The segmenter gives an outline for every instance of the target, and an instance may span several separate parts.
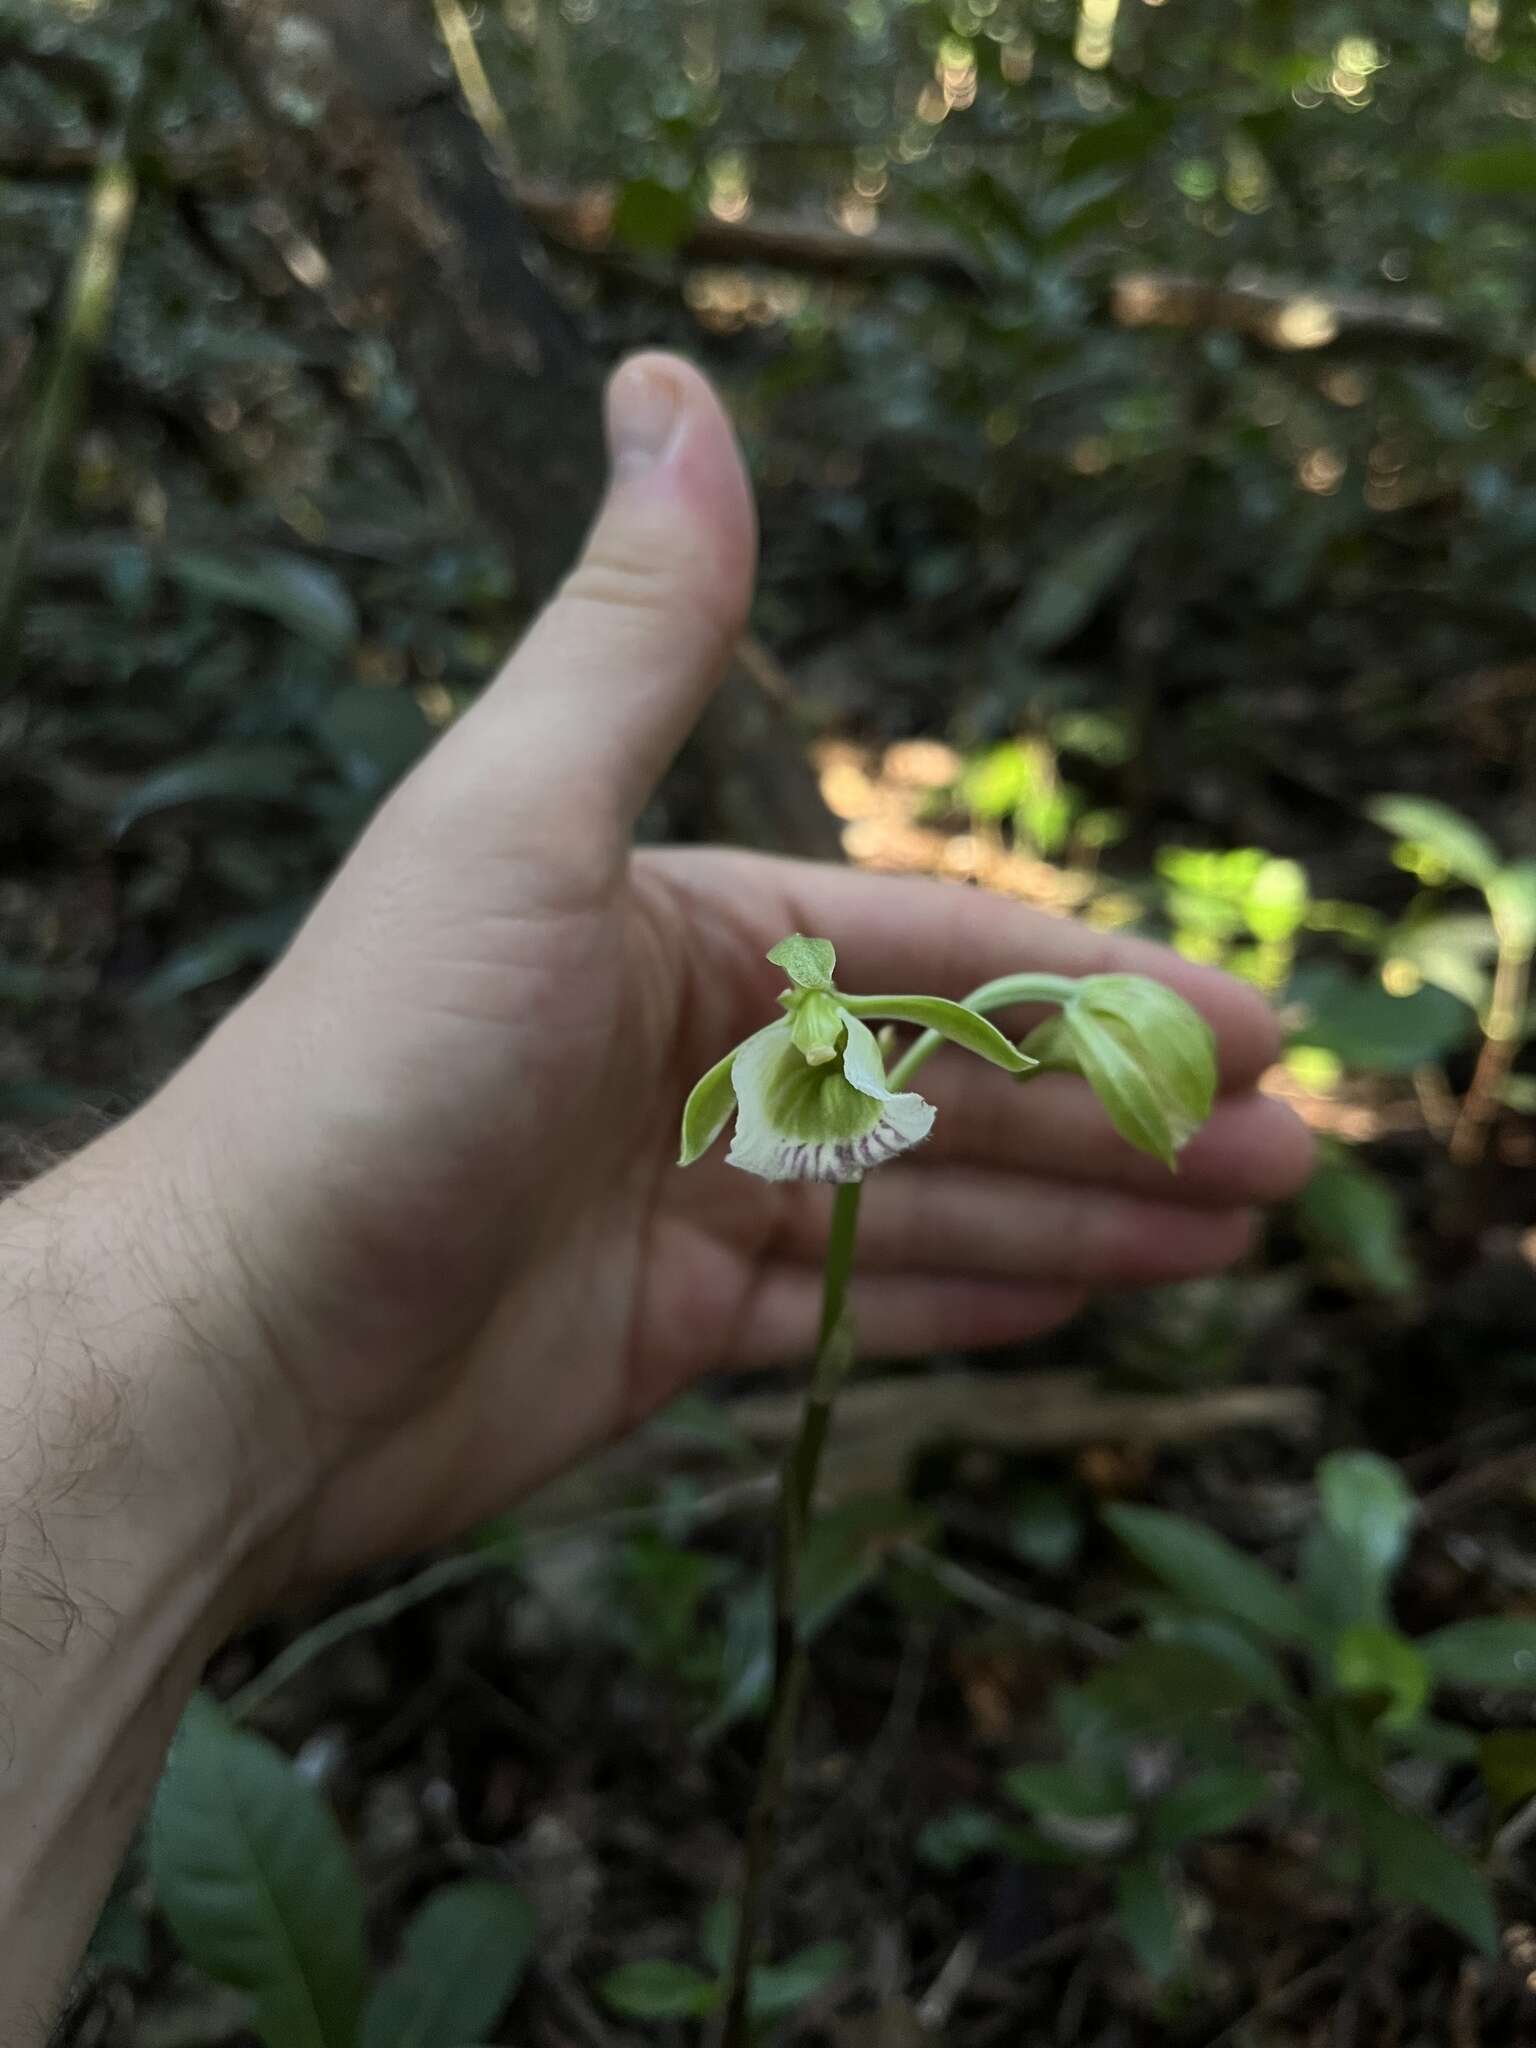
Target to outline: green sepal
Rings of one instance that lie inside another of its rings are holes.
[[[1014,1046],[998,1029],[972,1009],[945,999],[920,995],[877,995],[864,997],[841,996],[842,1008],[861,1018],[876,1017],[893,1019],[937,1032],[950,1041],[1017,1076],[1033,1071],[1038,1062]]]
[[[682,1116],[679,1166],[690,1166],[705,1154],[720,1135],[736,1106],[732,1080],[732,1069],[740,1047],[736,1047],[703,1075],[688,1096]]]
[[[780,967],[798,988],[826,992],[832,988],[836,964],[836,951],[829,941],[796,933],[788,936],[773,947],[766,957],[770,963]]]
[[[1207,1120],[1213,1104],[1217,1079],[1214,1037],[1204,1019],[1182,998],[1162,984],[1140,976],[1110,974],[1080,980],[1060,1012],[1032,1031],[1021,1049],[1048,1068],[1076,1072],[1088,1080],[1120,1134],[1139,1149],[1154,1155],[1173,1171],[1179,1151]]]

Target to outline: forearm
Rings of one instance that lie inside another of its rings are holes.
[[[22,2048],[43,2038],[109,1882],[152,1788],[169,1735],[207,1657],[249,1604],[256,1574],[292,1503],[247,1489],[245,1381],[229,1350],[226,1275],[210,1210],[165,1184],[133,1123],[0,1206],[0,2048]]]

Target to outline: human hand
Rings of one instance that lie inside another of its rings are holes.
[[[1252,1206],[1295,1190],[1310,1160],[1305,1132],[1253,1085],[1277,1048],[1273,1023],[1254,994],[1143,942],[1106,937],[970,890],[720,851],[631,852],[633,819],[708,695],[747,611],[755,545],[750,497],[729,427],[702,377],[676,359],[650,355],[622,368],[610,393],[615,480],[581,564],[492,686],[387,803],[282,961],[159,1096],[109,1140],[120,1186],[169,1184],[198,1256],[187,1311],[244,1418],[244,1484],[275,1503],[264,1593],[449,1536],[644,1415],[699,1373],[802,1356],[813,1330],[828,1190],[764,1184],[711,1158],[685,1175],[674,1167],[678,1109],[697,1074],[769,1017],[781,978],[762,956],[790,929],[832,937],[846,988],[918,987],[954,996],[1003,971],[1150,972],[1194,1001],[1217,1031],[1225,1095],[1173,1179],[1117,1137],[1081,1082],[1049,1075],[1020,1091],[974,1061],[939,1062],[923,1084],[939,1115],[929,1143],[871,1179],[853,1301],[865,1352],[892,1356],[1018,1340],[1059,1324],[1093,1289],[1180,1279],[1226,1265],[1248,1244]]]

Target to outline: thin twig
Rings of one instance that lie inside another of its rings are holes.
[[[73,263],[53,353],[39,400],[33,428],[22,449],[15,515],[0,560],[0,689],[19,684],[16,659],[22,602],[35,539],[48,493],[68,449],[87,372],[103,340],[115,301],[122,259],[137,200],[137,182],[129,152],[129,122],[124,122],[97,165],[87,206],[85,229]]]
[[[1453,1164],[1465,1166],[1477,1163],[1483,1156],[1491,1128],[1499,1113],[1504,1086],[1523,1041],[1532,956],[1528,946],[1505,939],[1500,945],[1481,1049],[1449,1143],[1448,1153]]]
[[[618,1534],[649,1528],[677,1511],[675,1502],[658,1502],[531,1532],[505,1547],[489,1546],[442,1557],[407,1579],[344,1608],[307,1629],[224,1704],[236,1719],[253,1716],[302,1670],[351,1636],[385,1626],[416,1606],[490,1573],[513,1571],[525,1551],[597,1535]],[[691,1505],[689,1515],[693,1526],[764,1498],[776,1488],[771,1475],[734,1481]]]

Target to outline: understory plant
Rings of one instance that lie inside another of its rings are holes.
[[[1318,1840],[1326,1878],[1352,1890],[1364,1905],[1380,1901],[1425,1908],[1488,1955],[1497,1952],[1497,1919],[1481,1856],[1458,1844],[1431,1815],[1449,1779],[1483,1785],[1478,1817],[1484,1835],[1511,1809],[1536,1795],[1536,1730],[1478,1732],[1435,1709],[1458,1694],[1529,1695],[1536,1691],[1536,1618],[1497,1616],[1465,1620],[1411,1639],[1394,1622],[1391,1590],[1409,1543],[1417,1506],[1396,1466],[1368,1452],[1330,1455],[1318,1468],[1316,1511],[1302,1541],[1295,1575],[1285,1578],[1199,1522],[1141,1505],[1117,1504],[1103,1511],[1109,1529],[1153,1583],[1138,1603],[1142,1625],[1119,1656],[1051,1700],[1059,1755],[1010,1770],[1001,1791],[1028,1819],[1012,1825],[978,1809],[957,1809],[930,1826],[922,1845],[930,1859],[950,1866],[981,1850],[1100,1870],[1112,1886],[1119,1926],[1147,1971],[1165,1981],[1189,1965],[1186,1853],[1267,1809],[1271,1820],[1304,1820]]]
[[[1449,1133],[1451,1158],[1464,1166],[1480,1159],[1501,1104],[1528,1110],[1536,1099],[1527,1079],[1512,1072],[1530,1032],[1531,967],[1536,950],[1536,860],[1505,861],[1482,828],[1442,803],[1408,794],[1375,798],[1368,811],[1373,820],[1397,838],[1397,862],[1425,884],[1428,903],[1417,907],[1394,940],[1395,965],[1457,994],[1477,1012],[1483,1040],[1468,1088]],[[1449,882],[1473,889],[1483,897],[1487,916],[1441,912],[1432,894]]]
[[[799,1429],[786,1455],[777,1504],[773,1585],[773,1673],[760,1773],[747,1827],[743,1881],[729,1966],[723,1976],[723,2048],[745,2048],[753,2023],[752,1989],[780,1812],[807,1672],[799,1578],[822,1459],[837,1395],[856,1358],[849,1294],[863,1176],[918,1144],[933,1126],[934,1108],[907,1085],[946,1041],[989,1061],[1018,1081],[1049,1069],[1085,1077],[1123,1137],[1169,1165],[1210,1114],[1216,1079],[1213,1036],[1195,1010],[1163,985],[1132,975],[1016,974],[985,984],[960,1004],[927,994],[851,995],[836,986],[836,954],[829,940],[794,934],[767,955],[789,984],[778,999],[784,1013],[726,1054],[694,1087],[683,1115],[681,1164],[701,1159],[735,1117],[729,1163],[772,1181],[815,1180],[833,1184],[820,1325]],[[987,1021],[987,1014],[1026,1005],[1049,1005],[1051,1013],[1017,1046]],[[920,1034],[886,1073],[885,1046],[870,1029],[870,1021],[917,1026]]]
[[[369,1963],[364,1891],[340,1828],[326,1801],[278,1748],[237,1726],[208,1695],[199,1694],[184,1715],[151,1820],[148,1861],[155,1894],[187,1956],[207,1975],[247,1996],[253,2029],[270,2048],[463,2048],[486,2037],[523,1976],[534,1946],[534,1914],[518,1890],[496,1878],[468,1879],[437,1888],[406,1924],[394,1963],[376,1975]]]

